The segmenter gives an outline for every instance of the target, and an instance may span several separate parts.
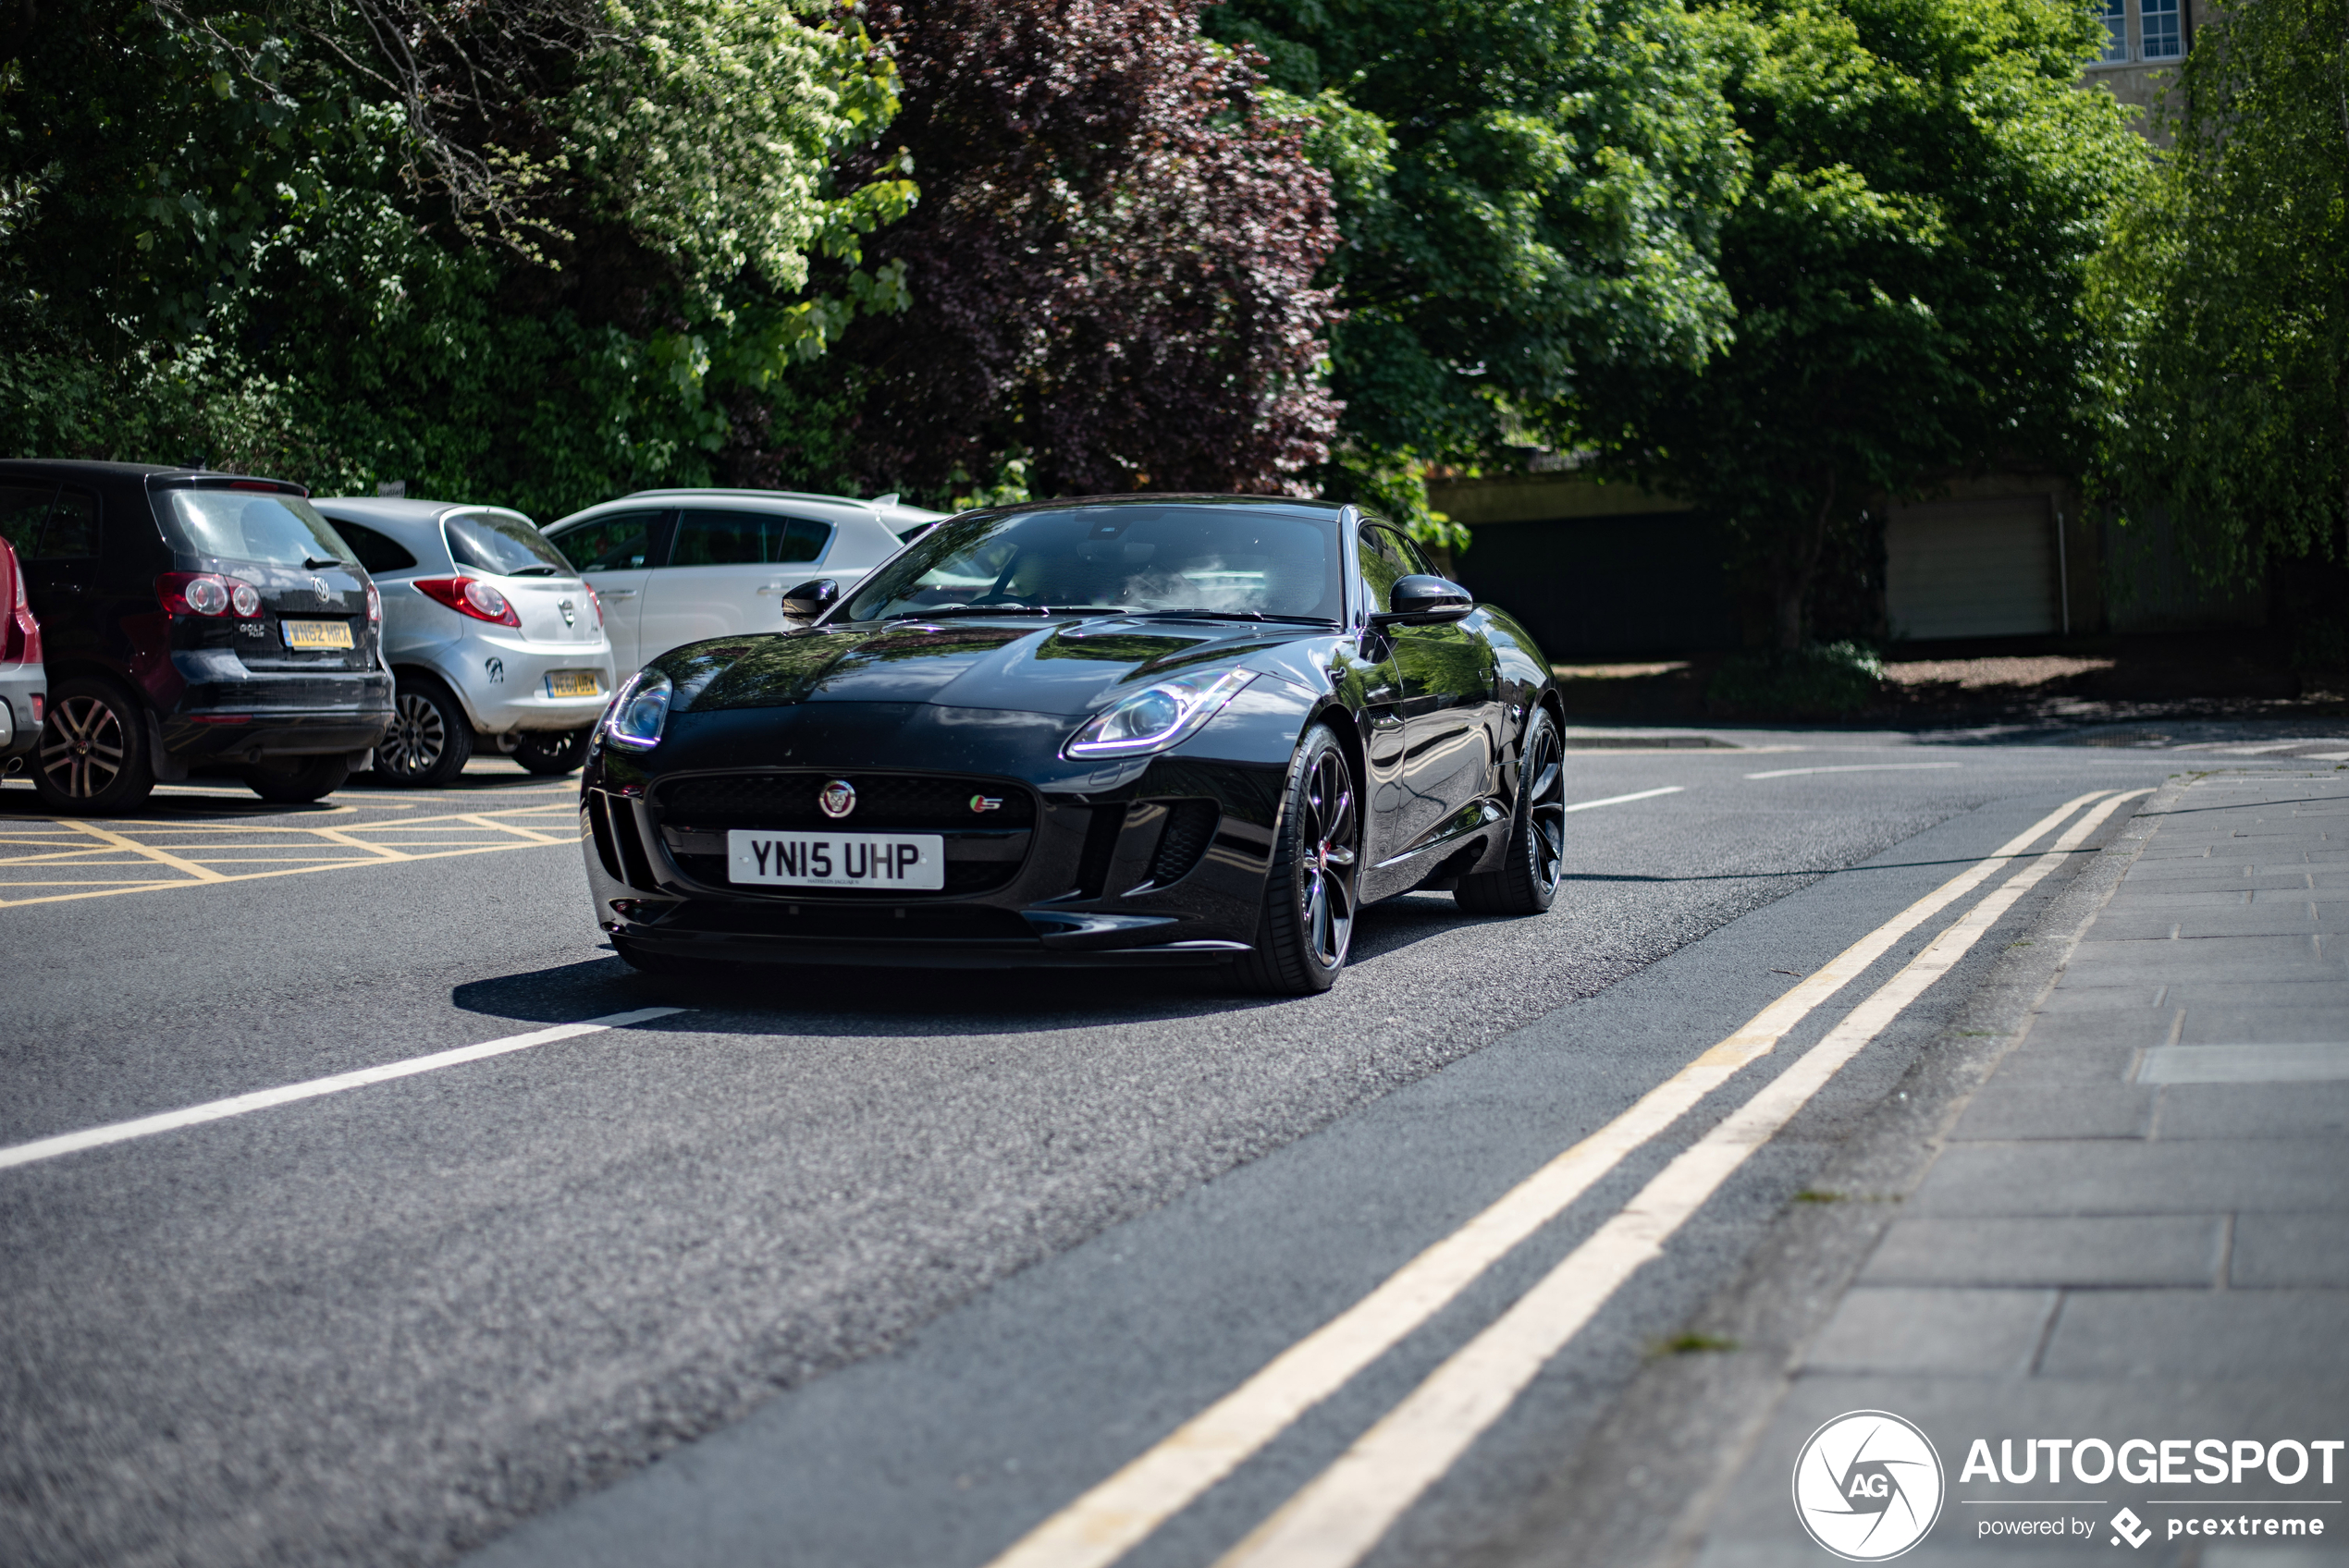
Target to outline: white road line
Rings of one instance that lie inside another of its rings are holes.
[[[239,1116],[266,1109],[338,1093],[676,1014],[688,1010],[670,1006],[637,1010],[506,1037],[370,1068],[255,1092],[138,1119],[53,1136],[0,1149],[0,1169],[30,1164],[77,1152]]]
[[[1753,1152],[1768,1142],[1835,1074],[1972,949],[2023,894],[2060,865],[2119,806],[2151,790],[2141,790],[2103,801],[2036,858],[1947,929],[1779,1075],[1668,1164],[1643,1190],[1482,1332],[1452,1355],[1338,1459],[1218,1562],[1221,1568],[1352,1568],[1402,1514],[1511,1403],[1544,1366]]]
[[[1667,786],[1637,792],[1569,804],[1564,807],[1564,811],[1570,813],[1652,798],[1675,792],[1680,792],[1686,788],[1681,786]]]
[[[1281,1354],[1232,1391],[1017,1541],[988,1568],[1105,1568],[1459,1294],[1488,1268],[1571,1204],[1630,1154],[1662,1132],[1743,1066],[1769,1052],[1802,1018],[1866,970],[1901,937],[1970,891],[2076,812],[2109,792],[2099,790],[2074,798],[1856,943],[1646,1095],[1614,1121],[1563,1152],[1450,1235],[1433,1243],[1352,1306]]]
[[[1749,773],[1744,776],[1747,779],[1765,779],[1803,775],[1876,771],[1951,769],[1962,767],[1962,764],[1952,762],[1826,766]]]

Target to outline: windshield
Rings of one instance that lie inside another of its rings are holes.
[[[1164,613],[1183,612],[1336,621],[1342,618],[1342,590],[1334,516],[1266,504],[1118,504],[979,515],[948,521],[919,540],[849,600],[844,619],[871,621],[899,616],[992,610],[1006,613],[1072,607]]]
[[[161,492],[168,500],[162,521],[173,548],[179,553],[285,566],[302,566],[314,561],[333,561],[357,568],[357,558],[330,525],[303,497],[289,494],[216,489],[175,489]]]
[[[461,566],[496,575],[515,576],[575,575],[572,562],[526,519],[519,514],[485,511],[451,514],[445,519],[445,531],[452,559]]]

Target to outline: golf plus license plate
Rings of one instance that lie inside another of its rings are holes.
[[[549,695],[556,698],[593,696],[599,692],[598,676],[594,671],[553,671],[546,677]]]
[[[354,647],[352,631],[349,621],[324,619],[283,619],[280,623],[285,646],[295,649],[351,649]]]
[[[941,836],[867,833],[773,833],[733,829],[728,833],[729,876],[737,884],[854,888],[915,891],[941,889],[944,881],[943,841]]]

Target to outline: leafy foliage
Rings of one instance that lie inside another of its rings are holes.
[[[2255,585],[2271,561],[2340,557],[2349,519],[2349,0],[2257,0],[2198,30],[2194,49],[2170,94],[2172,146],[2123,218],[2100,270],[2098,300],[2113,350],[2111,404],[2101,468],[2105,492],[2130,512],[2168,505],[2191,569],[2212,586]]]
[[[1345,241],[1323,274],[1347,309],[1332,339],[1333,387],[1345,403],[1344,448],[1331,483],[1416,523],[1423,537],[1453,543],[1426,512],[1422,475],[1430,461],[1475,466],[1514,443],[1567,433],[1570,410],[1593,366],[1697,365],[1725,339],[1730,302],[1712,266],[1716,232],[1740,187],[1743,161],[1720,90],[1714,19],[1654,0],[1236,0],[1208,14],[1217,35],[1262,50],[1284,113],[1314,120],[1308,153],[1333,175]]]
[[[2074,87],[2099,25],[2085,8],[2058,0],[1766,0],[1751,10],[1719,13],[1725,44],[1735,51],[1727,91],[1754,158],[1752,181],[1722,230],[1721,271],[1737,309],[1734,344],[1704,366],[1603,365],[1582,383],[1584,430],[1608,469],[1681,495],[1726,518],[1774,605],[1775,645],[1789,654],[1804,642],[1806,599],[1833,532],[1854,527],[1870,494],[1917,495],[1969,464],[2076,461],[2084,449],[2095,354],[2084,305],[2087,271],[2107,218],[2134,181],[2145,153],[2109,96]]]
[[[701,483],[839,453],[827,433],[840,413],[797,384],[858,311],[902,308],[902,273],[861,268],[861,237],[914,200],[901,163],[842,189],[833,172],[846,147],[869,148],[894,108],[894,72],[851,16],[818,5],[726,0],[527,0],[498,8],[399,0],[248,7],[105,0],[81,9],[43,7],[0,70],[0,185],[9,195],[0,243],[0,419],[11,451],[238,463],[341,488],[402,476],[413,488],[557,513],[647,483]],[[806,289],[809,252],[828,257],[827,287]]]
[[[904,77],[904,109],[892,129],[909,150],[930,199],[873,239],[875,254],[904,267],[911,308],[853,327],[845,357],[859,397],[858,460],[872,485],[961,503],[1134,489],[1298,492],[1297,474],[1324,459],[1336,412],[1316,374],[1332,299],[1311,280],[1336,239],[1327,179],[1304,161],[1297,130],[1268,117],[1248,65],[1205,44],[1186,0],[881,0],[869,13]]]
[[[1875,651],[1856,642],[1808,644],[1790,652],[1781,650],[1737,655],[1725,661],[1707,685],[1706,697],[1712,707],[1732,716],[1810,718],[1840,717],[1862,710],[1882,688],[1882,664]]]

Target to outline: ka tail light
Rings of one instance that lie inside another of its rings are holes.
[[[603,630],[605,625],[604,614],[599,596],[591,583],[584,583],[589,595],[596,617],[596,626],[599,631]]]
[[[505,595],[486,583],[466,577],[411,579],[413,586],[436,601],[468,617],[494,624],[520,628],[520,618]]]
[[[157,599],[166,613],[176,616],[224,617],[232,614],[240,619],[253,619],[261,613],[260,593],[252,584],[211,573],[166,572],[155,579]]]
[[[39,622],[32,614],[22,575],[12,548],[5,538],[0,538],[0,662],[39,664],[43,656]],[[35,721],[41,718],[41,696],[32,697]]]

